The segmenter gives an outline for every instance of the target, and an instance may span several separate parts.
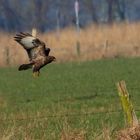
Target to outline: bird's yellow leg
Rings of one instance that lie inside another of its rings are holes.
[[[34,78],[39,77],[39,71],[35,72],[33,72],[33,76]]]

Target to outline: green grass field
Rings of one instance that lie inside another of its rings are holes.
[[[47,66],[42,70],[39,78],[33,78],[31,69],[28,71],[18,72],[17,68],[1,68],[0,71],[0,137],[4,140],[6,139],[15,140],[23,139],[34,140],[71,140],[73,137],[77,140],[102,140],[108,137],[114,139],[116,131],[124,127],[124,119],[121,111],[121,107],[115,84],[121,80],[125,80],[134,105],[135,109],[139,109],[140,103],[139,101],[140,97],[140,58],[127,59],[119,58],[121,59],[103,60],[99,60],[87,62],[54,63]],[[138,110],[136,113],[138,117],[140,117],[140,113]]]

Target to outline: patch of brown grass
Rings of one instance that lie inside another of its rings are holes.
[[[132,127],[122,130],[118,133],[118,140],[140,140],[140,125],[137,126],[133,127]]]
[[[60,135],[60,140],[86,140],[85,134],[87,133],[83,130],[77,129],[73,129],[71,128],[69,123],[67,119],[68,118],[64,118],[62,131]]]
[[[126,23],[121,23],[123,24],[103,25],[93,25],[81,30],[78,38],[77,35],[76,31],[74,27],[70,27],[62,30],[60,32],[59,38],[56,32],[52,32],[44,34],[38,34],[38,37],[45,41],[51,49],[51,55],[55,55],[57,59],[58,62],[68,61],[79,60],[89,60],[105,58],[126,57],[132,57],[139,56],[140,54],[140,31],[139,33],[140,27],[140,23],[132,23],[134,24]],[[0,33],[0,40],[1,44],[0,45],[1,49],[0,54],[0,66],[4,66],[7,62],[8,57],[11,65],[22,63],[28,61],[27,55],[23,48],[13,40],[13,34],[4,33]],[[77,40],[79,40],[80,44],[80,56],[77,55],[76,44]],[[7,50],[9,50],[9,54],[7,57]]]
[[[3,108],[7,106],[7,104],[6,100],[2,97],[0,95],[0,108]]]
[[[62,130],[61,137],[60,139],[63,140],[86,140],[85,136],[84,131],[80,131],[76,130],[78,131],[74,130],[76,131],[69,131],[71,132],[63,131]]]

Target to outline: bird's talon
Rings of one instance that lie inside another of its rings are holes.
[[[39,77],[39,72],[33,72],[33,76],[34,78]]]

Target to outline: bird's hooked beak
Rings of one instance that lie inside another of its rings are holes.
[[[53,61],[56,62],[56,58],[54,58]]]

